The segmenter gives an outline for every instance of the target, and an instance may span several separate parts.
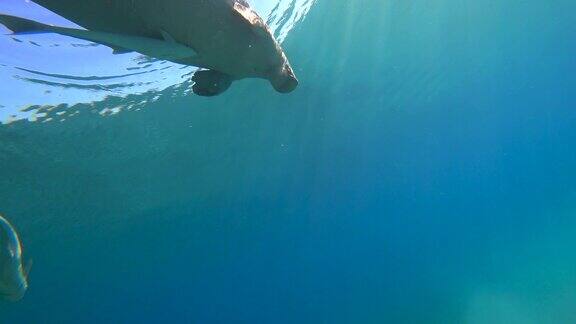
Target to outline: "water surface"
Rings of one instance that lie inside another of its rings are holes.
[[[319,0],[297,2],[283,1],[278,8],[265,1],[253,3],[274,26],[301,82],[297,91],[288,95],[276,94],[264,80],[240,81],[220,97],[204,98],[191,95],[189,75],[195,69],[135,56],[112,56],[109,49],[56,35],[0,36],[0,195],[0,211],[19,229],[25,255],[34,258],[29,291],[21,303],[0,305],[1,322],[12,323],[339,323],[528,323],[551,324],[576,322],[576,155],[575,38],[576,4],[571,1],[438,1]],[[13,0],[1,3],[0,10],[54,22],[67,22],[24,2]]]

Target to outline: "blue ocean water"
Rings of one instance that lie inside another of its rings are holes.
[[[26,258],[34,259],[27,295],[18,303],[0,303],[0,323],[369,323],[576,324],[576,74],[576,4],[572,1],[414,0],[286,1],[254,3],[272,21],[301,83],[296,91],[287,95],[276,94],[265,81],[240,81],[220,97],[204,98],[189,93],[192,69],[135,56],[111,56],[109,48],[49,35],[0,36],[0,211],[19,231]],[[70,23],[21,0],[0,3],[0,11],[66,24]]]

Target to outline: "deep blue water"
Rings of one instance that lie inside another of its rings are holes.
[[[188,94],[188,80],[159,89],[108,95],[41,83],[47,94],[35,90],[39,83],[14,78],[16,66],[37,71],[38,52],[55,50],[12,41],[9,36],[1,36],[0,51],[0,113],[24,101],[42,111],[42,98],[57,106],[37,121],[25,119],[0,125],[0,212],[18,228],[26,258],[34,258],[29,291],[21,302],[0,304],[0,323],[369,323],[576,324],[576,4],[572,1],[339,0],[317,0],[287,35],[283,45],[301,82],[296,92],[280,96],[262,81],[240,81],[220,97],[202,98]],[[43,73],[66,74],[78,64],[62,60]],[[118,107],[118,114],[97,113]],[[118,67],[108,61],[105,72]]]

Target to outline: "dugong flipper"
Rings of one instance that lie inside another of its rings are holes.
[[[132,51],[181,64],[196,66],[207,70],[199,71],[193,79],[194,83],[193,91],[198,95],[214,96],[227,90],[233,81],[248,78],[262,78],[268,80],[278,92],[285,93],[293,91],[297,87],[298,82],[284,52],[263,20],[249,6],[245,0],[113,0],[34,0],[39,4],[72,21],[87,30],[50,26],[11,16],[1,15],[0,22],[15,32],[52,32],[83,39],[109,46],[118,54]]]
[[[204,70],[202,71],[197,71],[192,78],[195,83],[193,87],[193,91],[197,94],[203,96],[214,96],[219,94],[227,90],[230,86],[233,80],[234,79],[230,76],[220,72],[212,70]]]

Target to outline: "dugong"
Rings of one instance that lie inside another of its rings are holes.
[[[203,96],[215,96],[227,90],[233,81],[248,78],[262,78],[268,80],[277,92],[289,93],[297,87],[298,81],[283,50],[272,34],[268,26],[256,12],[252,10],[245,0],[33,0],[38,4],[60,15],[86,29],[67,28],[48,25],[17,17],[0,14],[0,22],[14,33],[30,33],[51,32],[86,40],[111,47],[114,54],[137,52],[148,56],[181,64],[199,67],[205,69],[195,73],[193,89],[194,93]]]
[[[10,301],[18,301],[23,297],[28,287],[27,277],[31,264],[30,262],[24,270],[22,264],[22,250],[20,241],[17,233],[14,228],[5,218],[0,215],[0,297]]]

